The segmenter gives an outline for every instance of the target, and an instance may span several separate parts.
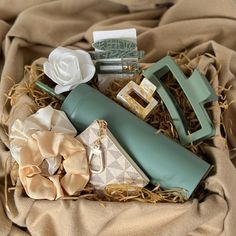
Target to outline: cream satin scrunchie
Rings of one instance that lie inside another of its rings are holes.
[[[68,196],[73,195],[82,190],[86,185],[89,179],[89,172],[85,147],[76,139],[69,135],[47,131],[38,131],[29,138],[27,144],[21,148],[20,157],[21,162],[19,168],[19,176],[27,194],[32,198],[39,199],[46,199],[53,200],[64,196],[63,189]],[[49,173],[48,168],[45,168],[50,160],[55,162],[55,173]]]
[[[85,187],[89,180],[89,168],[87,160],[86,150],[83,144],[75,138],[76,131],[63,112],[55,110],[50,107],[42,108],[35,114],[25,119],[24,121],[16,120],[11,129],[10,135],[11,153],[19,165],[19,178],[28,196],[35,199],[43,199],[54,200],[64,196],[70,196],[78,193]],[[63,129],[64,133],[61,132]]]

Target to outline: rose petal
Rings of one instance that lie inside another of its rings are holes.
[[[54,72],[52,67],[50,63],[47,61],[43,64],[43,69],[45,74],[56,83],[58,82],[54,81],[55,76],[55,72]]]
[[[65,53],[71,52],[71,50],[63,47],[58,47],[56,48],[50,53],[48,58],[49,62],[52,61],[56,60],[62,56],[60,55],[63,55]]]
[[[82,64],[81,67],[81,73],[83,78],[82,82],[85,83],[89,81],[93,78],[94,75],[96,70],[95,69],[94,65],[88,64]]]
[[[76,53],[78,58],[79,58],[80,64],[90,64],[94,66],[94,65],[91,58],[90,54],[88,52],[81,50],[75,50]]]
[[[54,89],[54,90],[56,94],[60,94],[67,91],[71,90],[74,85],[66,85],[60,86],[62,85],[56,85]]]

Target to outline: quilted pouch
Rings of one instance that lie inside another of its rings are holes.
[[[77,137],[87,148],[88,158],[90,166],[91,175],[90,179],[90,183],[97,189],[103,189],[106,185],[111,184],[129,184],[143,187],[149,183],[149,179],[131,158],[121,146],[109,130],[108,130],[106,121],[101,120],[95,120],[92,124]]]

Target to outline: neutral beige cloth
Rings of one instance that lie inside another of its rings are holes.
[[[2,117],[0,135],[2,142],[0,146],[1,155],[0,168],[1,187],[0,216],[0,235],[53,235],[87,236],[91,235],[108,236],[113,235],[182,236],[217,235],[232,236],[236,235],[236,205],[235,201],[236,191],[236,179],[235,160],[236,152],[226,149],[220,131],[221,126],[217,125],[217,135],[213,141],[212,146],[204,148],[206,160],[216,166],[215,172],[208,178],[206,182],[209,193],[200,203],[197,198],[182,204],[174,204],[162,203],[154,205],[133,202],[129,203],[115,203],[107,202],[104,206],[99,202],[85,200],[71,201],[59,200],[55,201],[35,200],[28,198],[21,189],[9,194],[9,207],[12,213],[6,212],[4,206],[3,183],[4,185],[3,170],[4,164],[9,155],[9,140],[4,131],[11,125],[16,118],[23,118],[31,114],[27,104],[33,103],[26,95],[18,100],[14,107],[5,104],[5,95],[13,84],[6,76],[13,78],[15,82],[20,82],[23,78],[23,68],[25,64],[29,64],[39,57],[46,57],[56,46],[70,46],[74,48],[87,50],[91,50],[92,34],[94,30],[106,30],[136,27],[138,34],[138,49],[147,51],[143,62],[153,62],[165,56],[168,50],[180,51],[188,49],[188,56],[192,59],[199,55],[203,55],[198,63],[199,69],[210,79],[214,79],[214,86],[232,86],[231,90],[225,92],[228,103],[236,99],[236,39],[236,3],[231,0],[186,0],[172,1],[175,5],[167,4],[162,5],[163,1],[144,0],[145,6],[150,2],[150,8],[157,3],[156,9],[142,11],[140,3],[136,12],[133,7],[137,1],[127,0],[110,2],[103,0],[69,0],[63,1],[1,0],[0,5],[0,39],[2,46],[0,62],[1,74],[0,95],[1,93],[0,110]],[[214,120],[219,123],[221,114],[227,131],[229,149],[236,148],[236,124],[235,120],[236,110],[236,103],[232,103],[222,115],[220,109],[216,107],[213,112]],[[215,59],[209,57],[203,53],[212,53],[223,67],[217,76],[216,70],[217,64]],[[126,5],[130,7],[132,14]]]

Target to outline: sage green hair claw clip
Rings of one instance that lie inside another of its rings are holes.
[[[171,116],[174,123],[179,136],[180,142],[184,145],[188,144],[192,142],[198,142],[208,138],[215,135],[215,131],[214,127],[204,106],[206,103],[214,101],[218,99],[213,89],[206,78],[203,75],[202,76],[196,68],[188,79],[170,56],[167,56],[162,59],[144,71],[144,76],[150,80],[157,88],[156,90],[159,95],[170,113]],[[188,124],[186,119],[182,111],[179,106],[170,92],[162,82],[163,76],[170,72],[171,72],[181,87],[192,107],[201,126],[201,128],[194,132],[190,133]]]

